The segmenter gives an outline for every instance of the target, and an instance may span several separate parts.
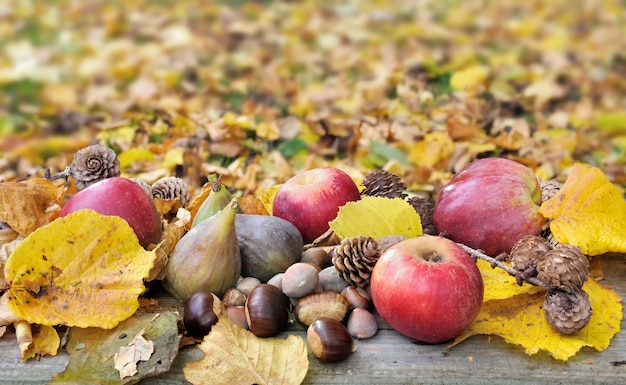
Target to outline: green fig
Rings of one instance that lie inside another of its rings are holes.
[[[193,228],[203,221],[214,215],[226,207],[232,199],[232,195],[219,181],[217,175],[212,174],[208,176],[208,182],[211,188],[211,192],[202,203],[198,209],[191,226]]]
[[[235,226],[235,217],[239,209],[239,201],[233,197],[227,206],[216,214],[203,221],[188,231],[179,241],[170,255],[166,270],[163,286],[171,295],[183,301],[187,301],[195,292],[202,291],[211,292],[221,298],[227,290],[235,285],[240,277],[242,265],[239,246]]]

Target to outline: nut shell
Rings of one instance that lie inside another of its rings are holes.
[[[307,330],[307,341],[312,352],[321,362],[336,362],[344,360],[351,354],[354,349],[354,341],[347,328],[340,322],[334,319],[323,317],[311,324]]]
[[[289,320],[289,308],[290,304],[288,299],[281,290],[272,285],[266,284],[261,284],[252,289],[246,300],[245,311],[248,326],[251,332],[259,337],[272,337],[285,329]]]

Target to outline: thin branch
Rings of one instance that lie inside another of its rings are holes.
[[[518,271],[500,261],[497,258],[491,257],[479,251],[460,243],[456,243],[461,247],[473,257],[483,259],[491,264],[492,268],[499,267],[518,280],[518,282],[524,281],[528,283],[533,285],[542,287],[547,290],[549,289],[548,284],[534,277],[529,277],[525,276]]]

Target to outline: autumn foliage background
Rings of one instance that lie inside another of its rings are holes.
[[[46,2],[17,1],[0,5],[0,181],[15,182],[64,170],[77,150],[95,142],[110,146],[119,156],[123,176],[140,178],[150,183],[169,175],[181,176],[189,185],[193,196],[200,192],[208,174],[219,174],[221,182],[237,195],[259,197],[301,170],[329,164],[343,169],[358,181],[370,170],[384,168],[403,178],[411,194],[433,198],[454,173],[474,159],[492,156],[508,157],[531,167],[539,178],[565,181],[576,162],[598,167],[622,196],[626,181],[626,30],[626,14],[620,2],[606,0],[497,2],[475,1],[284,1],[123,1],[89,2],[59,0]]]

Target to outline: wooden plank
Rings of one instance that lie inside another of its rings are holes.
[[[599,353],[588,347],[567,362],[556,361],[544,352],[528,357],[521,347],[508,344],[498,337],[476,336],[449,350],[444,345],[431,345],[417,344],[392,330],[380,320],[382,329],[374,338],[357,342],[357,351],[346,361],[333,364],[322,364],[314,357],[310,355],[310,367],[304,385],[366,384],[482,384],[626,384],[626,365],[622,364],[626,359],[626,336],[623,331],[613,339],[611,345],[606,351]],[[64,351],[55,357],[44,357],[39,361],[21,362],[14,334],[8,333],[0,339],[0,384],[43,384],[50,380],[53,374],[64,370],[69,358]],[[186,384],[182,371],[186,362],[202,358],[202,353],[195,347],[188,347],[181,350],[171,371],[158,378],[145,379],[141,384],[154,385]],[[611,286],[624,298],[626,294],[626,256],[602,257],[606,277],[602,284]],[[305,337],[304,330],[294,325],[295,330],[289,332]],[[176,304],[172,299],[161,298],[166,305]],[[626,328],[626,321],[622,320],[621,329]]]

